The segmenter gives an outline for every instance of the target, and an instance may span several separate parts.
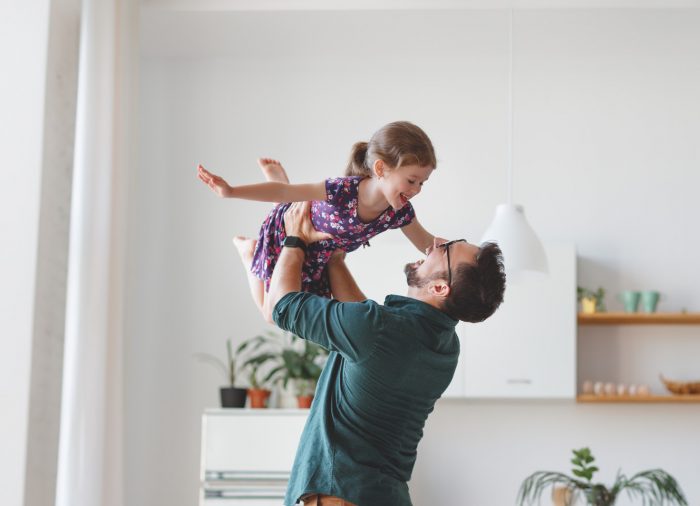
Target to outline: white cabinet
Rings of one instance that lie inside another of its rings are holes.
[[[462,342],[460,370],[453,383],[462,382],[461,395],[472,398],[575,398],[576,388],[576,254],[573,245],[546,246],[550,272],[546,275],[537,274],[508,281],[504,303],[490,319],[478,324],[459,323],[457,330]]]
[[[308,410],[284,409],[212,409],[206,411],[202,419],[200,489],[200,506],[230,505],[241,506],[279,506],[282,502],[302,431],[308,415]]]

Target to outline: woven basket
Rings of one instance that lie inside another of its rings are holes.
[[[696,382],[678,382],[669,380],[660,375],[660,379],[664,384],[669,392],[677,395],[681,395],[700,394],[700,381]]]

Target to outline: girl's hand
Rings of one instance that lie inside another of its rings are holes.
[[[200,164],[198,167],[198,178],[206,184],[220,197],[231,197],[233,192],[231,186],[221,177],[211,173],[208,171]]]

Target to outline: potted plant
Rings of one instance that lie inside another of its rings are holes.
[[[275,349],[270,349],[270,345],[275,345],[279,344],[276,340],[271,338],[276,335],[272,332],[267,332],[267,336],[259,335],[249,339],[244,343],[246,346],[250,345],[249,352],[249,358],[245,361],[243,365],[248,371],[249,386],[248,393],[251,408],[262,408],[266,407],[268,398],[271,394],[270,389],[266,386],[275,384],[279,379],[279,367],[280,359],[279,352]],[[260,376],[263,372],[263,366],[269,362],[273,362],[272,369],[268,369],[267,374],[261,378]]]
[[[262,363],[272,361],[276,363],[264,379],[265,382],[276,383],[281,383],[285,389],[291,381],[297,400],[297,405],[301,408],[307,408],[311,405],[317,381],[322,371],[322,363],[327,355],[327,351],[319,345],[303,339],[290,333],[285,333],[281,336],[273,332],[267,332],[266,335],[256,336],[254,349],[265,347],[265,352],[254,358],[254,361]]]
[[[282,363],[278,368],[281,373],[281,380],[285,388],[290,381],[293,385],[299,408],[310,408],[313,399],[317,382],[323,369],[320,363],[327,355],[327,351],[320,346],[291,334],[291,344],[283,349],[280,356]],[[303,343],[300,348],[299,342]]]
[[[261,373],[261,368],[266,362],[278,360],[276,354],[266,351],[248,358],[244,365],[248,370],[248,377],[250,386],[248,390],[248,396],[250,400],[250,408],[263,408],[267,407],[267,402],[271,394],[271,390],[265,387],[269,384],[271,384],[272,374],[268,373],[263,379],[258,378]]]
[[[588,314],[605,311],[604,296],[605,298],[605,290],[601,287],[594,291],[579,286],[577,289],[577,300],[582,304],[582,312]]]
[[[539,502],[542,492],[549,487],[556,489],[558,484],[569,490],[570,494],[564,494],[566,506],[571,505],[579,496],[583,496],[588,506],[612,506],[623,489],[631,499],[640,498],[644,504],[663,504],[687,506],[687,501],[680,487],[673,477],[661,469],[655,469],[639,472],[629,478],[618,472],[614,485],[609,488],[599,483],[593,483],[592,479],[595,472],[599,470],[593,463],[595,459],[587,447],[577,450],[573,450],[574,457],[571,461],[574,466],[572,470],[574,477],[559,472],[539,471],[532,474],[522,484],[519,491],[517,501],[518,506]]]
[[[242,352],[247,346],[247,342],[242,343],[237,349],[235,355],[232,351],[231,338],[226,341],[227,353],[227,362],[225,363],[217,357],[206,353],[198,353],[194,356],[201,361],[209,363],[213,365],[223,373],[228,382],[228,386],[221,386],[220,393],[221,406],[225,408],[232,407],[244,407],[246,400],[246,389],[235,387],[238,369],[238,361]]]

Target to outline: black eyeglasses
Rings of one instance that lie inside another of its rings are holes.
[[[437,245],[436,247],[441,248],[445,248],[446,253],[447,257],[448,271],[448,287],[452,288],[451,287],[451,282],[452,278],[450,260],[449,247],[455,243],[464,242],[466,243],[468,241],[465,239],[458,239],[454,240],[448,241],[442,244]]]

